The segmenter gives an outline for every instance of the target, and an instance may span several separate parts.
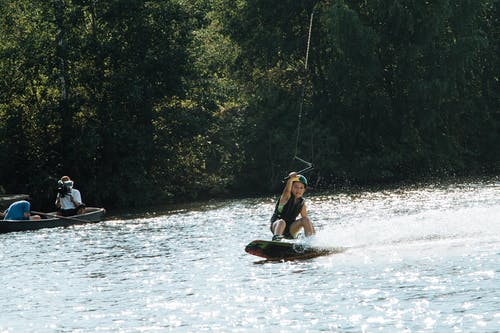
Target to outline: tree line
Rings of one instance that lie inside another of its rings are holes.
[[[58,177],[70,174],[88,204],[116,207],[142,206],[224,195],[249,194],[277,190],[284,175],[303,166],[294,156],[313,162],[315,169],[308,175],[315,186],[360,185],[416,180],[431,176],[498,174],[500,133],[500,1],[336,0],[273,1],[261,0],[111,0],[107,1],[83,0],[0,0],[0,190],[10,193],[30,193],[35,204],[51,207]],[[307,67],[305,62],[311,15],[312,19]]]

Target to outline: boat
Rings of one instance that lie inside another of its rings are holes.
[[[65,227],[75,225],[100,222],[104,218],[105,212],[105,208],[90,207],[86,207],[84,213],[77,215],[64,217],[62,216],[58,216],[56,212],[47,213],[35,212],[31,212],[41,216],[42,220],[0,220],[0,233],[4,233],[20,231],[37,230],[46,228]]]

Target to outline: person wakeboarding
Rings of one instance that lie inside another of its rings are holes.
[[[287,182],[277,203],[273,214],[271,218],[271,231],[273,234],[272,241],[279,241],[284,238],[291,239],[297,238],[299,232],[303,229],[306,237],[314,235],[315,231],[313,224],[307,215],[307,210],[305,200],[303,196],[308,185],[307,180],[303,175],[300,175],[295,172],[290,172]],[[297,219],[299,213],[301,217]]]

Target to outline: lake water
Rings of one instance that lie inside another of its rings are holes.
[[[500,332],[500,179],[447,185],[432,185],[374,192],[328,194],[308,193],[309,211],[319,233],[310,243],[319,246],[348,247],[345,252],[313,259],[289,262],[265,262],[244,252],[245,245],[253,239],[271,239],[268,222],[274,206],[275,197],[210,202],[160,213],[150,213],[140,218],[114,218],[98,224],[0,235],[0,332],[343,332]]]

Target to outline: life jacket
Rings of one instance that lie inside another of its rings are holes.
[[[301,211],[305,200],[301,197],[296,204],[295,202],[294,204],[295,198],[292,194],[290,198],[286,203],[281,212],[278,212],[279,200],[277,201],[273,215],[271,219],[271,224],[279,219],[283,219],[288,225],[294,222]]]

